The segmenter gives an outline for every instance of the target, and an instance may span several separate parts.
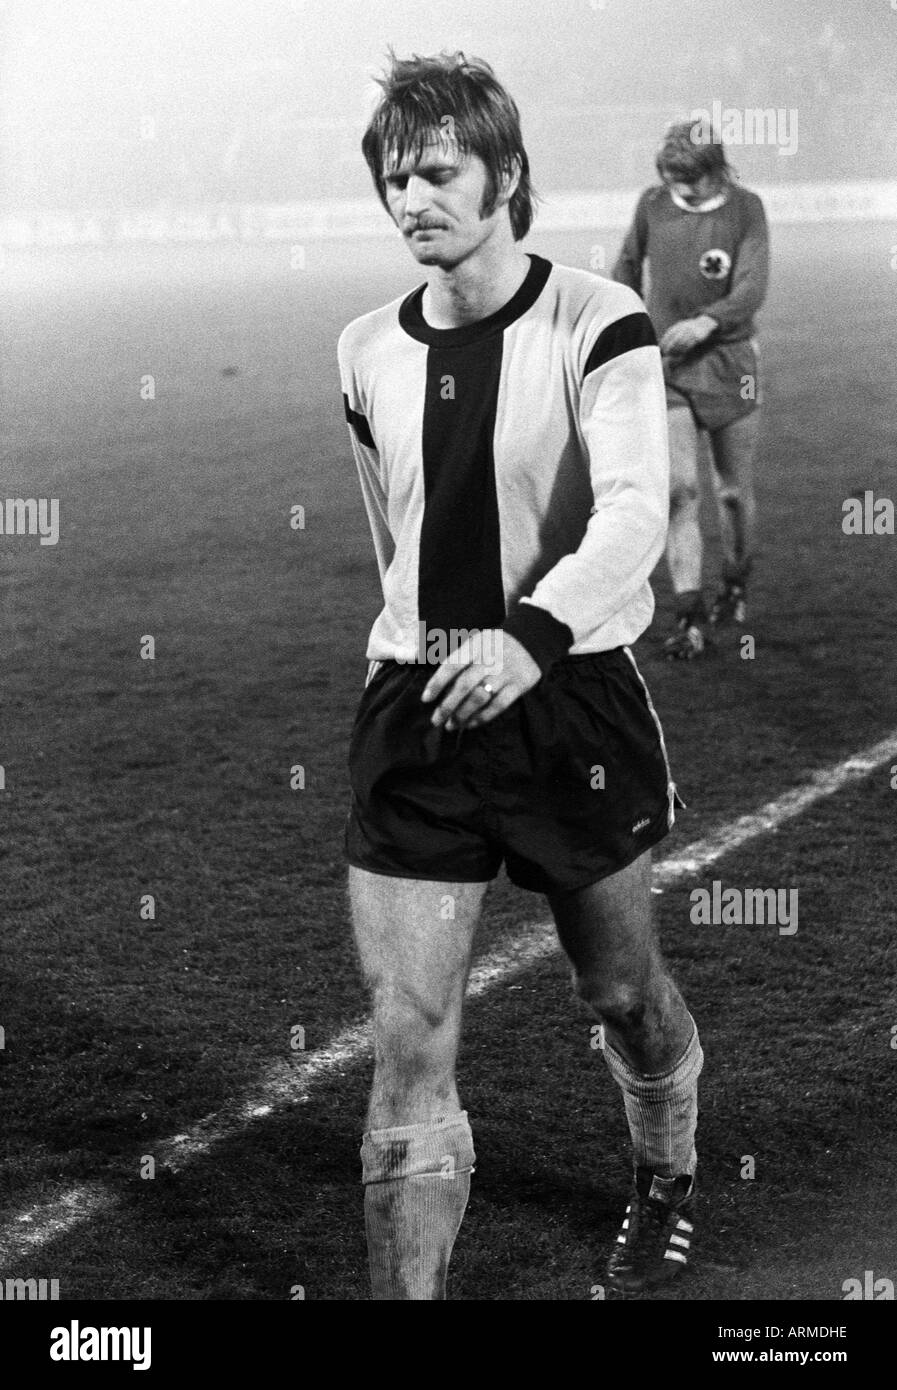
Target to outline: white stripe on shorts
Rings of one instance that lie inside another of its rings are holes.
[[[668,788],[668,828],[672,829],[675,822],[675,807],[676,787],[673,781],[662,726],[653,703],[648,687],[641,674],[634,657],[629,647],[624,645],[624,650],[642,687],[650,713],[654,721],[657,731],[666,769]]]

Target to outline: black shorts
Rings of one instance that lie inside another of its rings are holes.
[[[430,723],[435,704],[422,705],[420,695],[434,667],[384,662],[364,691],[352,732],[350,750],[351,807],[346,830],[346,851],[351,865],[379,874],[444,882],[483,882],[493,879],[504,861],[510,879],[520,887],[544,893],[577,890],[620,870],[667,834],[673,823],[676,794],[670,775],[661,728],[646,688],[626,647],[562,659],[496,720],[473,730],[449,732]]]

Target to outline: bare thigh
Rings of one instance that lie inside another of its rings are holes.
[[[710,432],[711,457],[716,490],[730,486],[744,493],[751,490],[753,482],[753,469],[760,429],[761,412],[759,408],[719,429]]]
[[[670,456],[670,497],[674,506],[686,504],[697,497],[699,489],[698,459],[699,455],[699,431],[690,408],[676,405],[670,408],[667,415]]]

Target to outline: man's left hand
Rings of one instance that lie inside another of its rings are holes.
[[[431,721],[437,727],[443,726],[448,730],[473,728],[489,722],[505,711],[522,695],[538,683],[542,670],[519,641],[499,628],[472,634],[439,667],[424,689],[422,696],[424,703],[440,699]]]
[[[662,354],[679,355],[690,351],[704,342],[718,326],[717,321],[708,315],[700,315],[694,318],[679,321],[666,330],[660,341],[659,346]]]

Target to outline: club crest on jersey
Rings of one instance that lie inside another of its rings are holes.
[[[702,275],[711,280],[721,280],[727,277],[731,268],[731,257],[725,250],[717,248],[705,251],[700,259],[699,266]]]

